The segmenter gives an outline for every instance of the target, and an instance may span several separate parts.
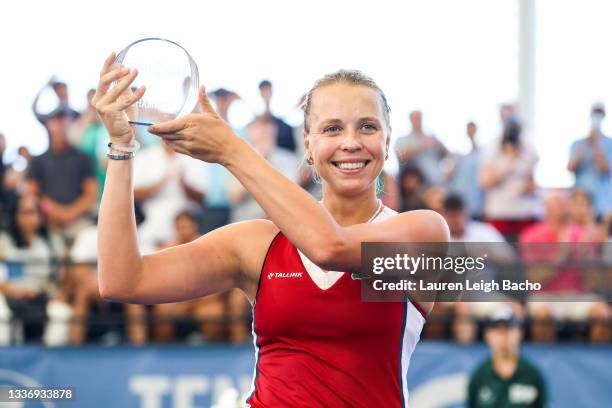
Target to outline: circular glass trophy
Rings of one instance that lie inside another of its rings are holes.
[[[139,72],[132,85],[133,91],[142,85],[146,85],[146,91],[143,97],[135,104],[135,108],[128,114],[131,124],[146,126],[156,123],[173,119],[191,113],[197,105],[199,82],[199,73],[196,63],[187,51],[180,45],[172,41],[159,38],[146,38],[134,42],[122,50],[116,57],[115,64],[119,64],[131,69],[136,68]]]

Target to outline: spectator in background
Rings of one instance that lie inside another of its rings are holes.
[[[25,161],[25,168],[28,169],[31,162],[33,156],[31,154],[29,150],[26,146],[20,146],[18,149],[18,155],[24,159]]]
[[[401,169],[399,180],[400,212],[404,212],[419,209],[425,208],[425,204],[423,202],[423,195],[425,188],[425,181],[421,172],[418,168],[411,166],[406,166]]]
[[[279,148],[276,142],[277,130],[275,123],[270,117],[263,116],[256,119],[248,126],[247,131],[249,141],[256,151],[257,151],[274,167],[291,180],[296,182],[298,181],[299,159],[292,153],[285,149]],[[230,187],[230,198],[234,206],[232,210],[231,222],[235,222],[259,218],[265,218],[266,215],[257,202],[246,190],[239,182],[235,181]]]
[[[24,146],[20,146],[17,152],[19,157],[10,165],[5,167],[3,177],[2,201],[0,205],[0,229],[8,228],[10,218],[7,214],[8,209],[15,206],[19,196],[26,194],[27,188],[26,177],[29,171],[32,157],[28,149]]]
[[[55,111],[59,109],[65,112],[70,121],[74,120],[79,117],[80,113],[70,106],[68,88],[67,84],[56,77],[52,76],[47,83],[36,95],[31,108],[37,120],[46,127],[46,123],[49,116],[48,114],[43,114],[38,111],[38,102],[42,93],[47,87],[51,87],[58,99],[58,106],[55,107]]]
[[[495,242],[499,243],[506,242],[502,235],[494,227],[487,223],[477,221],[470,219],[470,213],[461,195],[455,193],[451,193],[444,199],[443,206],[443,215],[448,224],[451,237],[451,242]]]
[[[460,156],[457,161],[452,176],[450,186],[450,190],[460,194],[465,203],[472,218],[479,219],[482,217],[483,192],[479,184],[474,181],[478,179],[478,174],[481,158],[481,152],[475,140],[476,137],[477,127],[474,122],[469,122],[466,127],[467,135],[471,145],[471,149],[468,154]]]
[[[202,184],[202,190],[192,189],[189,196],[198,202],[203,203],[203,216],[200,229],[203,234],[223,226],[229,223],[231,212],[231,202],[229,198],[229,187],[232,182],[233,177],[229,171],[224,167],[216,163],[205,163],[201,176]],[[211,93],[211,99],[215,102],[216,112],[229,124],[228,116],[229,110],[232,104],[241,98],[235,92],[229,91],[223,88],[220,88]],[[239,133],[237,129],[234,130]]]
[[[603,225],[607,234],[607,238],[603,245],[602,256],[602,260],[606,266],[612,267],[612,214],[608,214],[608,215],[604,221]]]
[[[484,215],[488,222],[494,225],[505,237],[509,241],[514,242],[521,231],[527,226],[534,222],[537,203],[535,193],[534,169],[538,158],[534,150],[521,137],[521,125],[516,119],[511,118],[506,121],[501,140],[483,159],[483,163],[479,172],[479,182],[485,192],[484,205]]]
[[[530,226],[523,231],[520,236],[520,242],[577,242],[582,240],[584,236],[584,230],[571,225],[569,221],[569,201],[566,192],[559,190],[549,192],[544,198],[544,215],[543,220]]]
[[[443,215],[449,227],[451,242],[474,243],[474,245],[465,245],[465,255],[475,257],[482,256],[482,253],[486,253],[488,258],[487,270],[482,272],[487,274],[486,278],[494,278],[491,262],[498,264],[506,264],[514,261],[514,252],[499,232],[491,224],[471,220],[469,211],[460,195],[451,193],[444,199]],[[462,344],[472,343],[476,339],[477,329],[476,319],[484,319],[494,308],[500,305],[496,302],[479,302],[469,301],[454,303],[454,318],[452,324],[452,331],[455,340]],[[481,274],[478,278],[485,278]]]
[[[444,183],[444,177],[440,165],[440,160],[448,154],[447,150],[441,142],[433,135],[426,135],[423,130],[422,123],[422,113],[417,110],[410,113],[410,118],[412,129],[409,134],[398,138],[395,145],[395,151],[399,160],[400,170],[409,165],[418,168],[424,178],[426,183],[430,185],[440,185]]]
[[[6,151],[6,139],[4,134],[0,132],[0,175],[4,180],[4,175],[6,170],[4,160],[4,155]],[[1,189],[3,187],[1,186],[0,186]]]
[[[153,335],[156,342],[171,342],[176,341],[176,325],[192,316],[199,327],[198,337],[203,336],[208,341],[218,341],[224,339],[223,320],[225,316],[225,306],[227,293],[219,293],[189,301],[173,303],[158,304],[154,306],[154,319]],[[197,217],[187,211],[180,211],[175,218],[176,239],[162,244],[160,249],[188,243],[199,237]]]
[[[91,333],[97,331],[102,332],[104,337],[114,342],[112,334],[114,323],[113,314],[117,308],[125,315],[127,337],[132,344],[137,345],[145,344],[148,340],[147,311],[144,305],[138,304],[121,304],[105,301],[100,297],[97,273],[98,245],[98,234],[97,225],[91,225],[79,233],[70,251],[70,281],[67,286],[72,299],[74,316],[69,333],[69,341],[71,345],[81,345]],[[141,255],[145,255],[155,252],[156,248],[148,246],[144,244],[140,244]],[[90,318],[95,310],[101,316],[110,318],[108,322],[103,319],[96,321]],[[136,220],[137,228],[144,221],[140,214],[136,211]]]
[[[548,398],[545,380],[540,371],[530,362],[520,355],[520,345],[522,337],[521,320],[515,315],[510,307],[501,307],[492,313],[484,335],[485,340],[491,351],[491,356],[478,366],[471,376],[469,382],[467,407],[471,408],[488,407],[510,407],[543,408],[548,406]]]
[[[221,117],[227,122],[229,123],[228,116],[231,105],[236,101],[241,99],[239,95],[235,92],[228,90],[224,88],[219,88],[210,94],[211,98],[215,103],[216,110]]]
[[[570,224],[583,230],[584,234],[582,238],[582,242],[603,242],[606,238],[606,229],[603,222],[602,225],[598,225],[596,219],[596,215],[591,197],[585,190],[575,189],[570,193],[569,214]]]
[[[192,190],[202,191],[198,178],[202,172],[203,165],[201,161],[177,153],[165,143],[159,142],[144,149],[134,157],[134,196],[136,201],[140,206],[144,215],[144,221],[139,227],[139,233],[143,243],[150,247],[157,247],[163,243],[174,239],[174,217],[182,210],[187,208],[197,212],[200,208],[200,204],[191,202],[188,192]]]
[[[571,222],[569,208],[570,204],[567,194],[562,191],[553,191],[544,199],[545,211],[544,220],[526,229],[520,236],[521,256],[528,266],[527,275],[530,280],[542,283],[542,289],[528,298],[527,307],[531,317],[531,336],[534,341],[550,342],[556,339],[556,320],[590,321],[589,338],[594,342],[610,341],[610,330],[608,320],[610,316],[609,306],[597,296],[591,293],[585,285],[584,268],[564,264],[569,263],[592,262],[596,260],[597,252],[595,247],[587,248],[585,243],[589,241],[590,230],[585,226]],[[571,244],[582,244],[580,247]]]
[[[443,211],[444,201],[447,195],[447,190],[443,186],[435,185],[429,187],[425,189],[422,196],[424,205],[426,209],[432,210],[442,214]]]
[[[509,121],[514,120],[518,117],[517,110],[515,105],[511,103],[505,103],[500,105],[499,110],[500,120],[504,128],[507,125]]]
[[[273,93],[272,90],[272,83],[268,80],[264,80],[260,82],[259,87],[260,94],[264,102],[265,108],[264,112],[262,116],[271,118],[277,129],[277,139],[276,143],[278,147],[288,150],[294,154],[296,151],[296,145],[294,135],[293,128],[281,119],[272,114],[270,105]]]
[[[200,237],[198,230],[198,221],[196,215],[186,210],[182,210],[174,217],[175,238],[170,241],[162,243],[160,246],[161,250],[167,248],[188,243]]]
[[[594,205],[597,215],[601,217],[607,212],[612,210],[612,204],[610,200],[612,188],[611,174],[612,158],[612,139],[602,133],[601,126],[605,116],[605,109],[603,105],[597,104],[592,107],[591,114],[591,128],[588,136],[573,143],[570,150],[570,158],[567,169],[575,174],[575,187],[586,191],[594,200]]]
[[[108,135],[95,110],[91,103],[91,99],[95,93],[95,89],[90,89],[87,93],[87,107],[85,110],[70,128],[69,137],[72,144],[90,157],[94,165],[95,176],[97,180],[99,188],[98,201],[100,200],[104,186],[106,174],[108,143]]]
[[[8,207],[9,198],[7,192],[6,184],[5,181],[6,177],[7,169],[4,162],[4,154],[6,150],[6,139],[4,134],[0,133],[0,217],[6,218],[6,211]]]
[[[75,237],[79,230],[91,223],[87,216],[92,210],[96,202],[98,190],[97,182],[94,176],[93,164],[90,158],[70,145],[68,141],[68,131],[70,112],[64,107],[60,107],[46,116],[45,123],[49,137],[49,149],[41,155],[33,158],[28,175],[28,192],[40,195],[42,208],[47,218],[52,231],[61,233],[69,242]]]
[[[20,146],[17,151],[18,157],[5,171],[4,179],[4,190],[9,196],[14,197],[9,200],[15,201],[15,195],[23,195],[26,191],[26,178],[29,171],[32,160],[32,156],[27,147],[23,146]]]
[[[22,320],[26,340],[41,337],[46,345],[54,346],[66,344],[68,339],[68,326],[73,310],[68,306],[65,294],[60,287],[60,271],[58,259],[63,257],[63,242],[57,237],[50,237],[47,232],[38,199],[32,195],[20,197],[10,210],[10,222],[8,231],[0,233],[0,257],[3,261],[0,265],[0,343],[6,344],[10,337],[10,328],[6,320],[11,317]]]

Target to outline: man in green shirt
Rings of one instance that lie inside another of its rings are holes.
[[[467,407],[472,408],[539,408],[547,406],[547,396],[545,382],[539,370],[531,363],[519,355],[519,348],[522,336],[521,321],[507,305],[493,311],[484,334],[485,339],[491,351],[491,357],[484,361],[471,375],[468,388],[468,400]]]
[[[109,140],[108,135],[91,102],[92,98],[95,93],[95,89],[90,89],[87,94],[87,107],[75,122],[71,125],[69,136],[71,143],[81,151],[86,154],[92,159],[94,166],[94,173],[98,183],[98,202],[100,201],[105,183],[107,160],[106,154],[108,149],[107,144]]]

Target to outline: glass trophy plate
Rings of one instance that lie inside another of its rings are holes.
[[[177,43],[169,40],[158,38],[146,38],[134,42],[126,47],[117,56],[115,62],[131,69],[136,68],[139,72],[132,85],[133,91],[142,85],[146,86],[146,91],[142,98],[135,104],[136,108],[129,115],[130,124],[146,126],[173,119],[191,113],[197,105],[199,82],[199,73],[196,63],[187,51]]]

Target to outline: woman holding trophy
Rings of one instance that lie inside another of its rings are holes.
[[[202,87],[198,96],[202,114],[192,114],[148,127],[177,152],[226,167],[262,206],[269,218],[226,225],[189,243],[142,256],[139,252],[133,208],[132,163],[135,147],[134,129],[127,119],[133,106],[145,93],[145,89],[130,87],[139,72],[114,65],[114,53],[105,61],[93,102],[111,138],[108,169],[99,215],[99,287],[103,297],[121,302],[152,304],[183,301],[235,288],[242,289],[253,305],[253,332],[257,354],[256,371],[247,404],[252,407],[290,406],[295,407],[334,406],[377,407],[406,406],[408,394],[406,375],[411,354],[416,344],[432,302],[361,302],[360,281],[350,277],[361,268],[361,242],[448,242],[448,226],[439,214],[424,210],[398,214],[381,203],[376,194],[376,180],[387,158],[390,140],[389,108],[383,92],[371,79],[356,71],[342,71],[322,77],[309,92],[305,103],[304,140],[307,161],[322,178],[323,200],[319,202],[268,164],[215,113]]]

